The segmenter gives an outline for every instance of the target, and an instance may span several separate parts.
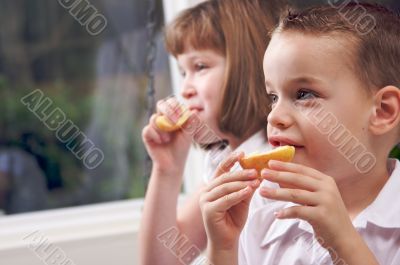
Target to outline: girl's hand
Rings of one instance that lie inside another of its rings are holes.
[[[276,217],[280,219],[300,218],[310,223],[314,230],[317,239],[324,248],[330,247],[334,249],[344,245],[345,241],[354,236],[357,232],[353,226],[334,179],[316,170],[299,164],[276,161],[270,161],[269,164],[270,169],[264,169],[261,173],[262,178],[285,186],[296,187],[294,188],[279,188],[275,189],[264,187],[260,190],[260,194],[266,198],[296,203],[300,205],[283,209],[276,213]]]
[[[182,130],[171,132],[163,132],[156,126],[155,121],[156,118],[161,115],[165,115],[173,121],[175,121],[179,118],[181,109],[180,108],[180,103],[174,98],[170,98],[166,100],[161,100],[157,102],[157,113],[152,115],[150,119],[149,124],[145,126],[142,132],[142,138],[146,148],[153,162],[153,168],[163,174],[172,175],[182,175],[183,173],[184,167],[190,146],[192,136],[186,133]]]
[[[220,251],[237,251],[237,246],[240,232],[243,228],[247,218],[249,203],[255,190],[259,186],[260,181],[257,177],[257,170],[244,170],[229,172],[234,165],[244,154],[242,153],[233,153],[224,161],[220,164],[215,173],[215,177],[200,196],[200,205],[207,234],[209,243],[209,248],[213,248],[213,253]]]

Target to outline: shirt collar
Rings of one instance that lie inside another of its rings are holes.
[[[266,139],[264,130],[261,130],[254,134],[238,146],[234,151],[243,151],[247,154],[258,151],[264,151],[271,150],[271,146],[268,143]],[[217,167],[223,160],[225,158],[232,152],[232,150],[229,145],[221,150],[216,147],[212,150],[206,153],[206,167],[211,168],[211,172],[207,172],[207,175],[212,174]]]
[[[398,197],[400,186],[400,161],[395,159],[388,159],[388,168],[389,172],[392,172],[388,180],[374,201],[365,209],[354,219],[353,224],[357,227],[365,228],[368,222],[380,227],[387,228],[400,228],[400,204],[396,203],[398,201]]]
[[[261,151],[266,151],[271,149],[271,148],[267,142],[264,130],[261,130],[254,134],[236,148],[235,151],[242,151],[246,153],[247,154],[252,152]]]
[[[243,151],[247,154],[258,151],[263,151],[263,150],[267,151],[271,149],[271,147],[268,143],[265,136],[264,130],[261,130],[254,134],[238,146],[234,151],[237,152]],[[221,159],[220,159],[215,163],[219,164],[223,159],[233,151],[229,145],[227,147],[219,151],[224,154],[222,156],[221,154]]]

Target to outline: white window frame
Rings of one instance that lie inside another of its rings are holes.
[[[186,165],[184,176],[184,193],[190,193],[196,190],[201,182],[203,175],[202,176],[204,163],[203,163],[205,154],[201,149],[196,149],[192,147],[189,153]],[[165,20],[166,24],[168,23],[182,10],[203,1],[205,0],[196,0],[174,1],[174,5],[171,4],[171,0],[163,0]],[[169,60],[172,82],[173,91],[175,95],[179,95],[182,81],[182,78],[177,65],[175,57],[169,56]]]
[[[29,234],[36,232],[45,237],[54,247],[58,247],[77,265],[95,264],[102,265],[116,264],[120,265],[131,264],[138,264],[137,255],[138,244],[137,237],[143,204],[143,199],[128,200],[67,208],[34,212],[0,217],[0,257],[2,264],[25,265],[42,265],[46,263],[37,256],[33,250],[29,249]],[[203,153],[198,150],[191,150],[185,172],[190,172],[185,179],[184,186],[185,193],[193,191],[201,179]],[[177,1],[163,0],[166,24],[180,11],[200,1],[201,0],[181,0]],[[174,58],[170,58],[170,63],[174,93],[179,94],[180,75]],[[180,203],[184,198],[184,194],[179,199]]]

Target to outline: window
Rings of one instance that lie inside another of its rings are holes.
[[[0,42],[0,208],[7,214],[125,199],[143,197],[147,180],[145,150],[141,140],[141,130],[147,121],[146,99],[147,95],[147,54],[149,41],[147,27],[149,0],[127,0],[105,1],[98,0],[54,1],[37,0],[33,1],[13,1],[0,4],[2,28]],[[157,1],[154,17],[156,22],[155,32],[156,56],[154,72],[157,89],[156,98],[162,98],[172,93],[168,56],[164,50],[161,31],[163,20],[162,1]]]

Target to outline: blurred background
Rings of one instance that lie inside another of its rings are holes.
[[[140,137],[141,129],[147,120],[146,111],[147,55],[149,39],[147,27],[150,1],[134,0],[101,1],[90,0],[97,13],[105,16],[107,25],[100,34],[94,35],[71,14],[74,10],[63,7],[59,1],[37,0],[21,0],[9,1],[1,0],[0,8],[0,175],[3,185],[0,189],[0,207],[6,214],[132,198],[143,197],[146,183],[145,170],[145,152]],[[38,117],[21,102],[21,98],[37,89],[43,92],[43,99],[48,98],[53,102],[46,113],[58,107],[104,154],[104,161],[94,169],[87,169],[82,161],[75,156]],[[157,87],[156,98],[162,98],[172,93],[168,59],[162,43],[161,30],[163,23],[162,1],[157,1],[154,11],[156,56],[153,70]],[[81,22],[85,22],[84,11],[85,6],[81,6],[75,13],[83,12]]]
[[[85,17],[84,5],[75,10],[62,6],[62,1],[34,0],[0,0],[0,208],[4,214],[9,214],[144,197],[148,175],[145,152],[140,136],[141,130],[147,121],[147,99],[149,43],[154,40],[156,46],[151,55],[156,55],[153,70],[156,90],[155,99],[159,99],[173,93],[169,60],[163,46],[162,35],[165,8],[161,0],[157,0],[152,18],[155,23],[155,35],[151,39],[148,34],[150,1],[140,0],[91,0],[90,4],[106,19],[107,25],[103,31],[95,35],[85,26],[91,21]],[[67,119],[71,120],[104,154],[104,161],[94,169],[89,169],[56,136],[20,99],[37,89],[53,103],[48,109],[60,108]],[[305,6],[327,1],[290,1],[295,6]],[[379,1],[399,10],[399,1]],[[176,5],[180,1],[163,1],[167,5]],[[392,155],[400,157],[398,149]]]

